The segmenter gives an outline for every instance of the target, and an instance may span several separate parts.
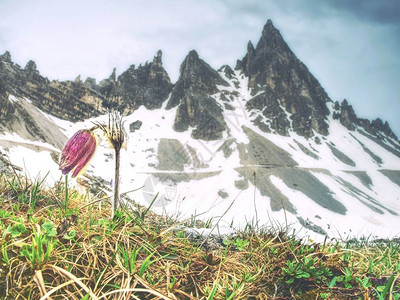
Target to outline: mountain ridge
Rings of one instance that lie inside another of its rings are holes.
[[[190,51],[181,65],[179,79],[173,84],[162,65],[162,52],[158,51],[152,61],[137,67],[133,65],[118,76],[114,68],[109,77],[97,83],[92,77],[82,81],[79,76],[73,81],[51,81],[41,76],[34,62],[29,62],[24,69],[12,62],[10,52],[0,56],[0,135],[0,150],[11,158],[13,164],[42,172],[48,167],[51,172],[47,179],[57,181],[58,176],[57,155],[66,139],[79,129],[92,127],[94,122],[107,122],[107,109],[118,109],[124,114],[128,146],[124,158],[122,187],[130,191],[135,184],[145,187],[131,198],[150,203],[161,188],[154,207],[171,212],[179,207],[179,212],[190,216],[195,208],[208,211],[208,216],[224,215],[224,221],[229,222],[228,218],[235,218],[242,223],[260,217],[265,224],[271,216],[280,219],[284,210],[289,221],[320,235],[337,235],[330,229],[334,223],[342,235],[345,227],[361,230],[364,225],[372,232],[393,230],[400,214],[400,143],[387,122],[378,119],[371,121],[357,117],[351,105],[345,99],[342,103],[332,101],[317,80],[289,48],[278,30],[268,20],[256,47],[249,43],[247,52],[234,69],[226,65],[215,71],[195,50]],[[109,164],[113,154],[99,136],[98,151],[80,182],[90,190],[100,182],[105,191],[110,180]],[[224,213],[229,199],[233,199],[232,212]],[[43,162],[38,166],[34,160]]]
[[[100,114],[111,108],[118,108],[125,114],[129,114],[142,105],[150,109],[160,108],[172,92],[166,108],[174,107],[183,96],[184,89],[188,93],[191,76],[198,79],[196,90],[210,94],[216,91],[216,85],[226,85],[225,81],[207,63],[201,60],[195,50],[190,51],[181,66],[179,79],[173,84],[162,65],[162,53],[159,49],[152,62],[136,67],[132,65],[117,77],[114,70],[110,77],[102,80],[97,84],[95,79],[89,77],[83,83],[79,76],[73,81],[51,81],[40,75],[34,61],[29,61],[23,69],[12,62],[11,55],[7,50],[0,58],[0,100],[1,106],[0,113],[5,116],[12,114],[13,109],[7,99],[9,95],[28,97],[41,109],[58,117],[74,121],[83,120]],[[281,135],[288,135],[290,129],[303,136],[311,138],[314,131],[326,135],[328,131],[326,117],[329,113],[325,103],[332,101],[317,80],[291,50],[271,21],[267,20],[256,48],[249,42],[246,55],[238,61],[235,68],[249,77],[248,87],[254,97],[246,103],[246,108],[259,110],[262,114],[254,121],[264,132],[275,132]],[[204,115],[204,109],[196,110],[195,115],[181,105],[176,117],[175,129],[186,130],[191,126],[197,125],[204,126],[204,119],[214,121],[207,134],[198,130],[194,135],[201,139],[216,139],[220,138],[225,126],[215,102],[211,100],[209,104],[214,106],[215,116]],[[355,125],[362,127],[369,133],[380,139],[379,131],[397,141],[399,140],[387,123],[378,118],[372,121],[357,117],[345,98],[342,103],[337,102],[335,116],[339,118],[343,125],[350,130],[355,130]],[[186,62],[198,60],[208,66],[202,70],[190,71],[194,74],[184,74]],[[262,122],[263,117],[269,119],[269,123]],[[286,116],[289,111],[290,119]],[[214,78],[211,83],[210,78]]]

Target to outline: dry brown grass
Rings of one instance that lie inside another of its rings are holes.
[[[89,198],[72,190],[68,191],[68,208],[63,207],[66,195],[63,182],[50,189],[40,188],[32,200],[32,190],[36,184],[21,178],[1,176],[0,181],[0,296],[4,299],[373,299],[377,297],[376,287],[388,285],[392,273],[397,280],[400,267],[400,251],[397,243],[385,247],[360,245],[356,246],[328,243],[324,245],[301,241],[282,232],[266,231],[252,231],[244,232],[212,250],[203,247],[204,243],[190,239],[184,231],[169,219],[162,218],[139,207],[136,211],[118,212],[113,220],[109,219],[110,211],[105,198],[100,211],[97,198]],[[287,272],[289,262],[309,272],[310,276],[295,278]],[[395,280],[390,284],[392,299],[399,299],[399,282]],[[350,269],[352,278],[345,282],[345,272]],[[372,286],[362,286],[365,277]],[[37,253],[36,260],[30,258],[29,253]],[[314,259],[307,267],[307,259]],[[319,273],[312,273],[315,268]],[[331,285],[336,276],[336,283]]]

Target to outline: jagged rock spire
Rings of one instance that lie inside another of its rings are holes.
[[[154,56],[153,63],[155,66],[160,67],[162,66],[162,51],[160,50],[158,50],[156,56]]]
[[[261,37],[255,49],[249,42],[245,56],[235,67],[249,77],[249,87],[253,95],[262,92],[263,93],[247,102],[247,109],[259,109],[271,122],[267,129],[262,125],[263,130],[274,131],[283,135],[288,135],[290,130],[294,131],[303,136],[309,137],[313,136],[313,130],[324,135],[328,134],[328,126],[325,120],[329,112],[326,103],[330,99],[321,86],[304,64],[300,62],[285,42],[278,29],[274,27],[272,21],[268,20],[262,31]],[[291,119],[287,118],[287,113],[291,114]]]
[[[220,76],[217,71],[212,68],[205,62],[201,59],[196,51],[190,51],[181,65],[179,78],[172,91],[170,99],[167,105],[167,109],[178,106],[174,124],[175,131],[186,131],[190,126],[195,128],[191,135],[195,138],[206,140],[213,140],[222,138],[222,132],[227,128],[222,114],[222,110],[211,95],[219,91],[215,85],[228,85]]]
[[[162,64],[162,52],[160,49],[154,57],[152,62],[141,65],[137,68],[133,65],[132,65],[118,77],[118,87],[122,102],[123,109],[128,113],[136,109],[142,105],[149,109],[161,108],[162,104],[167,98],[172,89],[172,84],[169,77]]]
[[[12,63],[11,55],[9,51],[7,51],[2,55],[0,55],[0,60],[4,61],[5,62]]]
[[[256,51],[258,52],[262,51],[266,54],[270,52],[275,51],[279,48],[279,51],[285,51],[292,52],[284,40],[278,29],[275,28],[271,20],[268,20],[263,29],[261,37],[256,47]]]

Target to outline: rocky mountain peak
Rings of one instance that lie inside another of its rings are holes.
[[[216,85],[228,85],[220,76],[216,70],[209,66],[204,60],[200,59],[198,54],[195,50],[191,50],[188,54],[185,59],[181,65],[180,70],[180,76],[178,81],[183,81],[185,84],[185,86],[198,86],[198,90],[204,89],[204,92],[210,94],[217,92]]]
[[[37,66],[35,62],[31,60],[29,60],[26,65],[24,69],[26,70],[24,71],[33,72],[37,72]]]
[[[39,135],[40,129],[32,125],[33,123],[26,119],[26,108],[23,102],[13,102],[7,101],[11,95],[16,99],[29,99],[35,107],[60,118],[75,121],[82,120],[99,114],[99,110],[91,105],[97,101],[98,96],[84,87],[80,84],[73,84],[69,81],[64,82],[52,81],[51,82],[40,74],[34,61],[30,60],[23,69],[17,64],[12,63],[10,53],[6,52],[1,58],[3,65],[0,69],[0,106],[8,102],[12,104],[12,110],[7,103],[8,109],[3,111],[0,123],[5,129],[10,131],[21,122],[29,125],[29,131],[40,140],[44,137]],[[89,106],[88,102],[92,103]]]
[[[0,60],[4,61],[5,62],[12,63],[11,55],[9,51],[6,51],[4,54],[0,55]]]
[[[158,67],[162,67],[162,51],[160,50],[158,50],[156,54],[156,56],[154,56],[153,63],[153,65]]]
[[[108,79],[109,80],[113,82],[117,81],[116,80],[116,68],[114,67],[112,72]]]
[[[247,47],[247,52],[253,54],[255,53],[255,49],[252,42],[250,41],[249,40]]]
[[[290,48],[288,46],[284,40],[278,29],[275,28],[271,20],[268,20],[263,29],[261,37],[256,47],[256,51],[259,52],[263,50],[261,49],[265,49],[264,54],[268,54],[269,52],[276,51],[277,48],[281,51],[287,51],[291,52]]]
[[[269,19],[262,31],[261,37],[255,49],[249,42],[246,55],[235,67],[249,77],[248,87],[253,95],[257,95],[246,104],[247,108],[259,110],[263,115],[254,120],[262,130],[269,132],[275,132],[282,135],[288,135],[291,130],[305,137],[313,137],[313,130],[324,135],[328,134],[328,124],[324,121],[329,113],[326,102],[331,100],[319,83],[302,62],[297,59],[284,40],[279,31],[273,25]],[[269,120],[269,124],[260,121],[265,117]]]
[[[0,103],[4,115],[12,113],[15,105],[8,101],[10,95],[17,97],[25,97],[33,101],[37,107],[58,117],[75,121],[98,115],[108,108],[115,108],[127,115],[142,105],[149,109],[161,108],[165,100],[169,99],[166,109],[177,108],[174,128],[178,131],[184,131],[193,126],[193,137],[207,140],[220,138],[226,126],[222,112],[222,108],[234,110],[233,106],[228,103],[216,102],[224,99],[228,102],[238,97],[242,83],[235,72],[228,66],[223,66],[219,73],[203,60],[194,49],[189,52],[180,67],[180,75],[176,84],[172,84],[162,62],[162,51],[158,50],[152,61],[138,67],[132,65],[124,72],[117,76],[115,67],[110,76],[97,84],[95,79],[89,77],[83,82],[79,76],[73,81],[50,81],[41,75],[34,61],[29,61],[23,69],[12,62],[10,51],[0,55]],[[293,131],[307,138],[312,137],[315,132],[325,135],[329,133],[327,118],[330,113],[327,107],[327,102],[331,101],[322,87],[316,79],[290,49],[278,29],[268,20],[255,47],[251,41],[248,42],[246,55],[238,62],[235,70],[247,77],[251,97],[247,100],[246,108],[250,113],[253,121],[261,130],[287,136]],[[357,118],[351,106],[345,99],[334,112],[333,118],[340,119],[341,124],[350,130],[357,130],[359,125],[369,134],[380,137],[387,136],[397,139],[388,124],[379,119],[373,121]],[[228,86],[235,90],[230,92],[220,86]]]
[[[180,101],[184,96],[186,92],[191,91],[200,94],[210,95],[218,92],[217,85],[228,85],[213,68],[203,60],[199,56],[195,50],[191,50],[182,63],[180,67],[180,76],[173,90],[169,101],[167,105],[167,109],[175,107],[180,103]]]
[[[26,76],[33,80],[40,81],[42,80],[42,76],[41,78],[39,71],[37,69],[36,63],[34,62],[35,61],[29,60],[26,65],[24,69]]]
[[[397,137],[391,129],[388,122],[384,122],[379,118],[371,121],[362,118],[358,118],[353,108],[345,98],[340,104],[336,101],[334,106],[333,119],[339,119],[341,124],[349,130],[354,132],[358,126],[373,136],[377,138],[381,137],[384,135],[391,138],[395,141],[399,141]],[[393,144],[393,146],[399,150],[400,149],[397,145]]]
[[[345,98],[340,105],[338,102],[335,102],[335,110],[338,112],[334,112],[333,117],[335,119],[339,119],[342,125],[346,127],[346,128],[350,130],[354,130],[355,129],[355,125],[357,121],[357,117],[351,105],[349,105],[347,100]]]
[[[382,132],[387,136],[393,138],[394,140],[398,140],[397,136],[394,133],[390,127],[387,121],[383,122],[382,119],[378,118],[372,121],[371,122],[371,127],[373,130]]]
[[[167,98],[172,89],[172,84],[169,77],[162,64],[162,52],[160,49],[154,57],[152,62],[141,65],[137,68],[133,64],[114,81],[112,81],[110,77],[103,85],[102,93],[105,92],[119,99],[116,101],[111,101],[106,104],[112,107],[117,107],[125,113],[130,113],[142,105],[149,109],[161,108],[162,104]]]
[[[229,65],[223,65],[218,71],[218,72],[222,72],[228,79],[233,79],[235,75],[233,70],[232,69]]]
[[[222,138],[222,132],[227,128],[222,114],[222,110],[211,95],[218,92],[217,85],[228,85],[214,69],[201,59],[196,51],[191,50],[181,65],[179,78],[172,91],[170,99],[167,105],[168,109],[178,106],[174,124],[175,131],[187,131],[191,126],[195,128],[192,133],[192,137],[205,140],[213,140]]]

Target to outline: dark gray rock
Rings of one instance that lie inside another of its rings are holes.
[[[159,143],[157,156],[159,161],[157,168],[159,170],[169,170],[184,171],[184,164],[190,164],[191,162],[189,154],[186,149],[178,140],[174,139],[166,139],[162,138]]]
[[[349,105],[346,99],[344,99],[341,104],[340,119],[341,124],[347,128],[347,129],[352,131],[355,130],[355,125],[357,121],[357,117],[355,114],[353,109],[351,105]]]
[[[378,170],[394,183],[400,186],[400,171],[398,170],[391,170],[381,169],[383,170]]]
[[[235,182],[234,183],[236,188],[240,190],[246,190],[249,186],[248,180],[246,179],[243,179],[239,180],[235,180]]]
[[[315,159],[319,159],[319,156],[315,154],[315,153],[310,150],[305,146],[296,140],[294,140],[294,141],[305,154]]]
[[[242,128],[244,132],[245,132],[249,139],[249,144],[238,144],[237,146],[239,151],[240,163],[243,165],[268,166],[295,166],[298,164],[292,159],[291,155],[276,145],[266,138],[260,135],[249,128],[243,126]]]
[[[207,140],[214,140],[222,138],[222,133],[226,128],[226,124],[222,113],[222,109],[210,95],[218,92],[217,85],[227,85],[227,83],[221,78],[219,74],[206,63],[200,59],[196,51],[192,50],[185,59],[180,68],[180,76],[171,93],[170,99],[167,105],[168,109],[178,106],[174,124],[174,129],[180,132],[188,130],[189,126],[194,128],[192,135],[193,138]]]
[[[131,132],[135,132],[135,131],[140,129],[142,125],[143,122],[139,120],[138,120],[134,122],[132,122],[129,126],[129,131]]]
[[[363,171],[344,171],[347,173],[351,174],[355,176],[360,180],[362,184],[371,190],[372,182],[371,178],[368,176],[367,172]]]
[[[355,166],[356,166],[355,162],[345,154],[341,151],[336,148],[333,144],[329,143],[327,143],[327,144],[331,150],[333,155],[341,161],[346,164],[354,167]]]
[[[12,118],[15,111],[15,107],[10,107],[13,105],[8,102],[8,96],[12,95],[18,98],[27,98],[32,101],[34,105],[45,112],[63,119],[74,121],[80,121],[100,114],[101,109],[95,105],[102,102],[98,95],[81,84],[83,83],[67,81],[63,82],[53,81],[51,82],[40,74],[34,61],[29,61],[24,69],[11,61],[11,55],[7,52],[0,56],[0,97],[2,117],[0,123],[5,122],[6,119]]]
[[[219,196],[223,199],[225,199],[229,197],[229,195],[226,191],[222,190],[219,190],[218,192],[218,196]]]
[[[307,196],[319,205],[333,212],[340,214],[345,215],[347,210],[343,204],[334,198],[332,193],[328,187],[321,182],[313,175],[307,170],[303,170],[298,168],[286,168],[282,169],[276,169],[276,175],[283,180],[288,187],[292,188],[301,192]]]
[[[374,153],[369,149],[359,140],[352,134],[350,132],[350,134],[361,146],[366,153],[369,154],[372,159],[380,166],[383,162],[383,161],[379,156]]]
[[[398,215],[396,212],[386,207],[377,200],[371,197],[357,188],[349,182],[337,177],[338,178],[335,178],[342,186],[346,188],[347,193],[349,193],[354,199],[358,199],[362,204],[366,206],[373,211],[380,214],[384,214],[383,210],[385,210],[391,214],[394,215]]]
[[[303,218],[298,216],[297,218],[300,224],[307,229],[311,230],[322,235],[326,236],[327,234],[321,227],[315,224],[308,219],[304,220]]]
[[[270,127],[283,136],[288,134],[289,124],[285,112],[291,113],[292,129],[299,134],[306,137],[314,136],[312,130],[324,135],[328,134],[328,125],[325,121],[329,113],[326,102],[330,100],[325,91],[303,63],[298,60],[283,39],[279,31],[273,25],[269,19],[263,30],[261,38],[255,49],[249,41],[246,55],[235,67],[249,77],[249,86],[254,94],[264,91],[262,94],[250,100],[246,107],[250,109],[257,108],[272,121]]]
[[[161,108],[162,104],[167,98],[172,89],[172,84],[169,77],[162,64],[162,52],[159,50],[151,63],[147,63],[143,66],[136,67],[132,65],[118,77],[118,84],[119,94],[124,108],[128,114],[142,105],[143,105],[148,109],[154,109]]]

